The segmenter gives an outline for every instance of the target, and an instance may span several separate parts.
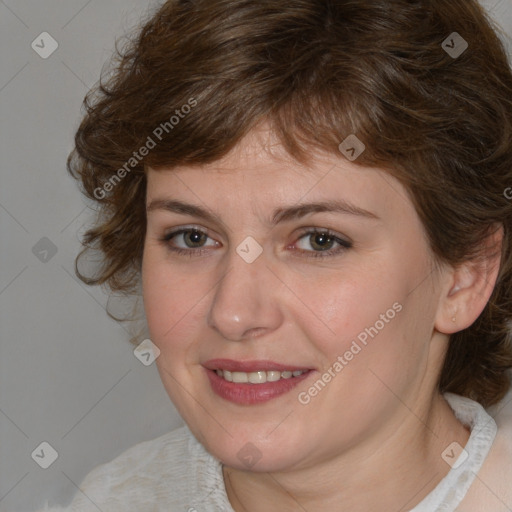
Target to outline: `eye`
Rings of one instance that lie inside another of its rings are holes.
[[[325,257],[334,256],[347,250],[352,247],[352,243],[338,236],[327,229],[314,228],[304,232],[298,241],[306,241],[313,249],[313,251],[307,250],[302,250],[299,252],[308,253],[306,257]],[[337,244],[338,247],[333,249],[332,247]]]
[[[200,255],[209,251],[205,247],[212,247],[218,246],[218,243],[212,239],[213,244],[205,245],[205,242],[210,238],[206,232],[197,228],[181,228],[177,230],[169,232],[160,239],[170,251],[174,253],[191,257]],[[314,228],[302,233],[297,242],[305,241],[309,243],[313,250],[309,250],[301,248],[298,252],[306,257],[328,257],[337,255],[352,247],[352,243],[338,236],[334,233],[327,229]],[[183,245],[176,245],[180,240]]]
[[[193,256],[203,252],[204,243],[209,237],[207,233],[197,228],[182,228],[166,234],[161,240],[166,246],[170,250],[178,254],[185,254],[189,256]],[[184,246],[176,246],[174,240],[180,241],[184,242]],[[215,241],[211,245],[215,246],[217,244]]]

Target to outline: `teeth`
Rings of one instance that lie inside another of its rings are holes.
[[[232,372],[232,381],[236,383],[247,383],[249,379],[249,374],[242,372]]]
[[[227,370],[223,370],[217,369],[216,371],[217,375],[223,378],[227,381],[237,383],[243,383],[260,384],[268,382],[274,382],[283,379],[288,379],[300,376],[308,370],[286,371],[260,371],[245,373],[247,372],[231,372]]]
[[[266,374],[266,378],[267,382],[274,382],[280,380],[281,376],[281,372],[277,371],[267,371]]]
[[[248,378],[249,382],[253,384],[257,384],[266,382],[267,378],[266,375],[266,371],[256,371],[258,372],[253,372],[248,374]]]

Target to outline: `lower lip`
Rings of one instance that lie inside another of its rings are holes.
[[[229,382],[220,376],[213,370],[206,369],[207,375],[210,381],[211,386],[214,392],[221,397],[236,404],[247,405],[262,403],[282,395],[290,391],[301,382],[310,376],[312,369],[296,377],[292,377],[288,379],[283,379],[273,382],[268,382],[261,384],[239,383]]]

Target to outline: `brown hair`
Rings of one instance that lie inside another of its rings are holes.
[[[145,233],[146,165],[156,168],[212,162],[227,154],[258,123],[268,120],[289,153],[300,162],[307,161],[313,148],[339,154],[338,144],[353,133],[367,146],[355,163],[384,168],[401,181],[409,192],[437,259],[453,265],[478,257],[485,238],[498,223],[505,229],[498,282],[484,311],[471,327],[452,335],[440,379],[440,390],[468,396],[487,406],[501,400],[510,385],[507,370],[512,367],[512,344],[509,326],[512,315],[512,203],[503,192],[512,185],[512,74],[504,47],[486,13],[475,0],[234,0],[170,0],[163,4],[117,54],[110,72],[84,100],[86,112],[75,138],[75,148],[68,160],[68,171],[81,182],[83,193],[98,205],[98,219],[82,240],[84,248],[77,258],[75,271],[86,284],[101,284],[129,295],[138,288]],[[100,250],[103,264],[94,276],[86,276],[78,271],[78,258],[91,249]],[[460,50],[465,40],[469,47],[459,55],[448,50]]]

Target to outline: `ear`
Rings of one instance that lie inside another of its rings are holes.
[[[472,325],[480,315],[487,304],[495,286],[500,266],[503,237],[503,227],[499,226],[483,241],[482,256],[475,260],[465,262],[456,267],[452,267],[446,271],[446,283],[439,301],[439,305],[435,320],[435,329],[441,333],[450,334],[461,331]]]

